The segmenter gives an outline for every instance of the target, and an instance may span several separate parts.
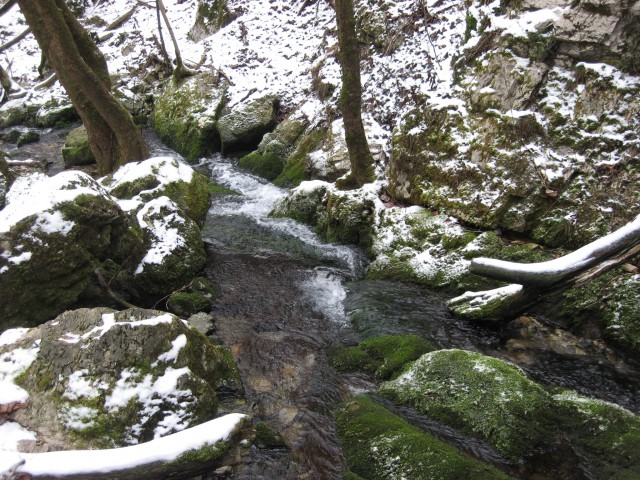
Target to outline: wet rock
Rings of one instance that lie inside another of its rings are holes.
[[[251,150],[257,146],[265,134],[273,129],[276,124],[276,117],[279,106],[279,99],[274,96],[265,96],[238,107],[234,107],[231,112],[221,117],[218,123],[218,127],[223,151],[228,152],[243,150]]]
[[[195,162],[200,158],[212,152],[220,150],[221,144],[218,129],[218,121],[226,102],[225,85],[224,81],[212,74],[201,74],[189,78],[179,85],[168,82],[161,94],[156,97],[153,118],[153,125],[154,129],[161,139],[180,154],[184,155],[189,162]]]
[[[28,130],[21,134],[17,139],[16,144],[18,148],[28,144],[38,142],[40,139],[40,134],[37,132],[32,130]]]
[[[5,102],[0,108],[0,129],[8,128],[19,125],[23,125],[33,121],[35,115],[39,108],[39,106],[34,106],[29,104],[23,99],[18,99]]]
[[[197,42],[213,34],[233,21],[236,16],[228,7],[226,0],[199,0],[198,5],[195,23],[189,32],[188,36],[190,40]]]
[[[69,311],[32,331],[23,339],[14,344],[0,347],[3,352],[37,343],[37,354],[30,366],[20,377],[19,383],[30,395],[30,406],[13,415],[16,421],[39,434],[39,440],[48,444],[50,449],[87,448],[107,448],[134,444],[163,436],[214,418],[217,410],[217,389],[241,389],[235,365],[229,352],[222,347],[213,345],[206,337],[171,314],[149,310],[132,309],[119,312],[104,308]]]
[[[361,395],[342,404],[336,416],[337,431],[347,458],[347,465],[350,471],[344,478],[384,479],[389,478],[436,478],[444,480],[462,478],[487,479],[505,479],[510,478],[501,472],[470,457],[432,435],[411,425],[376,402],[366,395]]]
[[[91,164],[95,163],[95,159],[90,149],[86,127],[82,126],[73,130],[68,134],[62,149],[62,154],[65,166],[68,167]]]
[[[211,302],[202,294],[198,292],[180,292],[171,296],[167,301],[167,308],[173,313],[183,318],[187,318],[200,312],[209,312],[211,309]]]

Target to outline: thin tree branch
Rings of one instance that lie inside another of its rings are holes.
[[[31,32],[30,28],[28,28],[8,42],[1,46],[0,47],[0,53],[3,52],[21,41]]]

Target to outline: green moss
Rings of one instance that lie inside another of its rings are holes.
[[[601,291],[602,295],[608,295],[604,311],[605,325],[605,338],[635,357],[640,360],[640,277],[629,275],[620,276],[615,282],[606,283],[601,282],[605,288]]]
[[[219,441],[214,444],[207,443],[197,449],[192,449],[182,453],[174,461],[170,462],[170,465],[177,465],[175,466],[203,463],[209,463],[220,458],[229,450],[229,443],[224,441]]]
[[[629,479],[640,478],[640,417],[616,405],[596,399],[583,397],[573,392],[564,392],[554,397],[562,414],[562,419],[560,425],[582,457],[585,458],[595,472],[594,478],[621,479]]]
[[[426,354],[416,361],[407,372],[397,379],[383,384],[381,393],[397,401],[410,403],[418,410],[444,423],[485,439],[500,453],[509,459],[515,461],[528,455],[536,448],[552,448],[555,436],[549,433],[555,429],[552,398],[538,385],[527,378],[520,369],[503,361],[463,350],[442,350]]]
[[[169,311],[183,318],[187,318],[199,312],[209,312],[211,309],[211,301],[201,293],[198,292],[194,293],[180,292],[171,296],[167,301],[167,306]]]
[[[367,395],[361,395],[343,404],[336,414],[337,432],[347,459],[349,471],[369,480],[386,480],[392,478],[430,479],[447,480],[469,478],[476,480],[487,479],[508,479],[506,475],[467,456],[429,434],[414,427],[376,403]]]
[[[301,182],[310,178],[306,171],[305,164],[307,156],[312,152],[318,149],[324,141],[328,131],[327,127],[316,128],[302,135],[296,144],[293,153],[289,156],[281,173],[274,182],[277,186],[288,187],[296,186]]]
[[[278,433],[273,431],[266,423],[262,422],[255,423],[255,441],[258,446],[265,448],[285,448],[286,444],[282,436]]]
[[[275,180],[283,171],[284,165],[280,159],[276,154],[268,152],[262,154],[258,152],[254,152],[245,156],[240,159],[238,165],[242,168],[249,171],[254,174],[271,181]]]
[[[331,364],[336,368],[343,371],[358,370],[364,370],[374,374],[377,378],[384,379],[392,378],[398,375],[406,364],[415,360],[425,353],[436,349],[430,343],[415,335],[383,335],[365,340],[357,346],[351,347],[342,347],[336,351],[331,360]]]
[[[464,36],[463,44],[467,42],[471,38],[472,32],[477,31],[478,22],[476,18],[468,11],[465,18],[466,24]]]
[[[229,195],[240,195],[240,193],[236,191],[222,185],[216,183],[210,180],[209,185],[209,191],[212,198],[214,198]]]

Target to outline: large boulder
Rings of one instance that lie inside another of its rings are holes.
[[[63,158],[65,167],[70,167],[95,163],[95,159],[89,145],[88,135],[85,126],[81,126],[71,131],[68,135],[61,151]]]
[[[471,352],[460,350],[441,350],[425,354],[419,359],[401,376],[383,385],[383,392],[394,400],[413,404],[419,411],[445,423],[485,439],[505,458],[516,461],[538,450],[542,450],[557,446],[558,438],[554,433],[553,404],[551,396],[516,367],[502,361]]]
[[[265,134],[269,132],[276,126],[279,101],[277,97],[269,95],[239,106],[220,118],[218,126],[222,148],[225,152],[242,151],[251,150],[257,146]]]
[[[51,318],[75,303],[91,282],[101,261],[110,260],[120,265],[131,255],[141,251],[142,243],[132,226],[131,220],[104,188],[89,176],[81,172],[64,172],[52,177],[36,174],[16,179],[7,196],[7,204],[0,214],[0,243],[2,250],[0,257],[0,325],[5,328],[17,325],[34,325]]]
[[[411,425],[405,420],[374,401],[370,396],[361,395],[341,405],[336,415],[337,431],[345,453],[349,472],[344,475],[344,479],[360,479],[381,480],[395,478],[428,479],[450,480],[466,478],[489,480],[507,480],[508,476],[493,467],[485,465],[425,431]]]
[[[179,85],[170,82],[166,83],[164,90],[155,100],[155,108],[153,116],[153,125],[154,129],[161,139],[179,153],[185,156],[188,162],[195,162],[200,158],[212,152],[219,151],[221,144],[217,124],[226,101],[226,87],[224,81],[212,74],[202,74],[189,78]]]
[[[75,448],[111,448],[149,441],[213,419],[217,410],[217,391],[240,391],[242,387],[230,352],[221,346],[216,346],[201,333],[171,314],[149,310],[131,309],[120,312],[104,308],[68,311],[43,325],[25,332],[21,329],[9,340],[0,344],[0,354],[7,360],[27,357],[30,361],[16,366],[3,385],[7,386],[16,381],[28,397],[28,406],[14,413],[13,419],[23,427],[37,433],[37,442],[53,450]]]
[[[133,298],[138,304],[152,305],[160,298],[189,283],[205,265],[204,246],[198,225],[203,220],[210,203],[208,181],[189,167],[171,158],[154,158],[143,162],[133,163],[98,182],[82,172],[64,172],[53,177],[37,174],[17,179],[7,196],[7,205],[0,213],[0,297],[0,316],[3,327],[41,323],[75,304],[82,294],[85,304],[104,304],[112,294],[104,285],[106,279],[111,288]]]

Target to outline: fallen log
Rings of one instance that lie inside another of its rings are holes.
[[[512,318],[522,313],[525,309],[544,298],[560,293],[572,287],[582,285],[614,268],[623,264],[640,253],[640,215],[635,220],[616,231],[589,244],[567,255],[550,261],[530,264],[523,264],[485,258],[473,259],[469,269],[470,273],[512,283],[508,287],[482,292],[468,292],[449,301],[447,306],[458,317],[477,320],[497,321]]]
[[[11,40],[0,46],[0,53],[1,53],[15,45],[24,39],[27,35],[31,33],[31,32],[30,28],[26,29]]]
[[[248,421],[248,417],[242,414],[234,413],[170,435],[144,443],[127,447],[104,450],[79,450],[33,453],[0,452],[0,478],[54,479],[110,479],[133,480],[163,478],[187,478],[192,477],[211,467],[213,463],[225,453],[231,440]]]

